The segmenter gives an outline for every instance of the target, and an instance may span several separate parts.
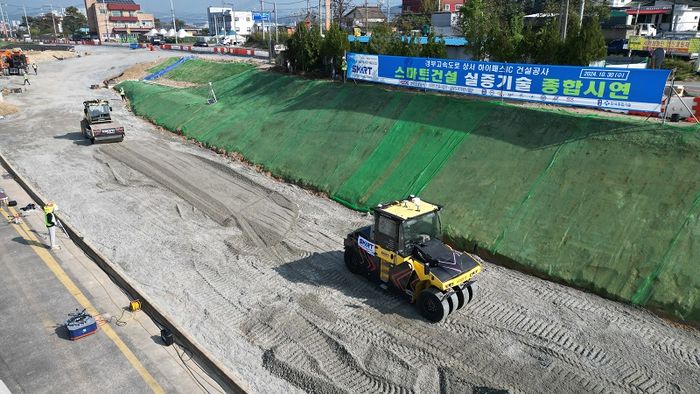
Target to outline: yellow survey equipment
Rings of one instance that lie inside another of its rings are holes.
[[[409,198],[380,205],[373,209],[374,224],[357,230],[347,236],[344,243],[345,247],[344,259],[349,270],[408,296],[425,318],[433,322],[441,322],[451,313],[461,308],[473,298],[474,286],[474,276],[482,271],[483,260],[475,254],[457,251],[442,242],[441,225],[439,213],[441,207],[410,196]]]
[[[130,302],[130,311],[133,312],[141,310],[141,302],[139,299],[135,299]]]

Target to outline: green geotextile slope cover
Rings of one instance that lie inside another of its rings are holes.
[[[691,128],[661,128],[657,123],[630,122],[419,93],[388,91],[376,86],[343,85],[291,77],[242,68],[213,84],[219,103],[207,106],[208,86],[180,89],[136,82],[122,83],[136,113],[162,126],[210,145],[243,154],[245,158],[288,180],[327,192],[332,198],[360,211],[380,202],[418,193],[425,200],[443,204],[446,234],[461,247],[477,240],[479,245],[515,261],[524,268],[609,297],[625,300],[673,315],[682,322],[700,323],[700,245],[695,245],[700,233],[700,135]],[[212,70],[202,70],[193,80],[199,81]],[[183,79],[183,66],[176,70]]]

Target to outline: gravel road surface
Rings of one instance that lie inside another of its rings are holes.
[[[256,393],[291,392],[485,393],[494,390],[531,393],[572,392],[674,392],[697,393],[700,386],[700,336],[696,330],[673,325],[645,311],[487,263],[472,303],[440,325],[428,324],[408,303],[347,272],[342,260],[342,240],[346,233],[369,222],[369,218],[295,186],[276,181],[247,166],[181,141],[129,113],[113,92],[88,88],[134,64],[172,55],[167,53],[90,47],[90,56],[45,64],[26,92],[7,98],[23,111],[0,121],[0,151],[48,197],[58,202],[59,212],[115,263],[121,266],[150,299],[188,331]],[[120,144],[89,146],[79,133],[83,99],[111,98],[117,120],[127,128],[127,139]],[[21,78],[0,79],[0,87],[21,84]]]

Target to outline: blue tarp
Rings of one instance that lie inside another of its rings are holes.
[[[159,71],[149,75],[145,77],[144,78],[145,81],[149,81],[160,78],[161,77],[165,74],[171,71],[182,64],[186,61],[191,59],[195,57],[190,55],[191,56],[182,57],[177,61],[171,65]]]

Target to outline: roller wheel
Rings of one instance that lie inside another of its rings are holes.
[[[451,295],[446,298],[448,302],[449,308],[449,315],[458,309],[459,309],[459,300],[457,295],[454,291]]]
[[[421,315],[430,321],[436,323],[444,321],[450,311],[450,307],[447,298],[441,300],[442,293],[436,288],[431,287],[422,291],[418,297],[417,306]]]
[[[468,303],[472,301],[474,295],[475,285],[473,284],[469,284],[471,285],[467,285],[466,288],[468,295],[468,299],[467,297],[466,303]]]
[[[367,275],[367,266],[362,259],[358,252],[354,249],[350,248],[346,248],[344,254],[344,260],[346,265],[350,272],[360,275]]]
[[[458,300],[456,309],[458,310],[462,308],[466,303],[465,295],[468,296],[462,288],[458,286],[454,286],[453,289]]]

